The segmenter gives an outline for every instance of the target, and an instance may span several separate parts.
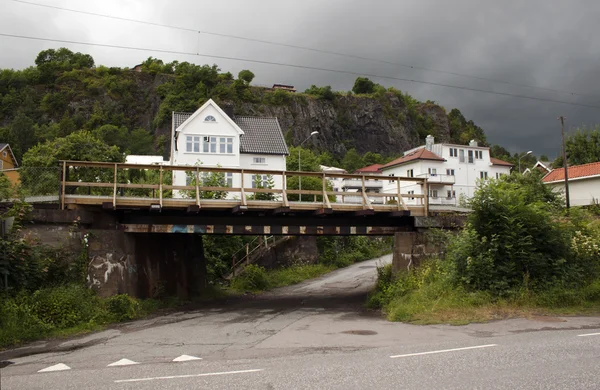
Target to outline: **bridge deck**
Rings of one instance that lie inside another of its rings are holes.
[[[290,212],[316,212],[355,213],[363,211],[373,213],[401,212],[415,216],[428,215],[428,200],[426,196],[410,193],[405,188],[409,185],[423,185],[423,193],[427,193],[428,183],[426,178],[376,176],[313,172],[275,171],[250,169],[212,168],[199,166],[141,165],[113,163],[63,161],[61,165],[60,202],[62,209],[80,206],[100,206],[111,209],[188,210],[230,210],[234,212],[257,210],[284,210]],[[332,191],[330,179],[340,178],[361,182],[363,187],[354,192]],[[395,192],[379,193],[369,192],[366,183],[373,180],[395,184]],[[257,176],[262,178],[266,176],[281,185],[264,186],[255,182]],[[184,172],[186,185],[173,184],[176,172]],[[304,177],[304,190],[297,189],[298,181]]]

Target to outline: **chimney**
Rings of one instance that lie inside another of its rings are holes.
[[[469,145],[469,146],[474,147],[478,147],[478,143],[477,141],[473,139],[474,140],[470,140]]]
[[[434,143],[434,138],[432,135],[428,135],[426,138],[426,142],[425,147],[427,150],[432,151],[432,150]]]
[[[234,117],[234,108],[233,104],[224,104],[222,109],[229,118],[233,119]]]

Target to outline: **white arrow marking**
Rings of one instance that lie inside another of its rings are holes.
[[[577,336],[580,337],[585,337],[592,336],[596,336],[600,335],[600,333],[591,333],[589,334],[581,334]]]
[[[201,360],[203,359],[198,357],[187,355],[181,355],[173,360],[173,362],[181,362],[197,360]]]
[[[122,359],[118,361],[110,364],[106,367],[118,366],[122,366],[139,364],[139,363],[132,361],[128,359]]]
[[[38,371],[39,373],[44,372],[62,371],[71,369],[70,367],[62,363],[60,363],[55,365],[54,365]]]

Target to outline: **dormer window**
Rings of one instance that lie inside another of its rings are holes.
[[[204,120],[206,122],[216,122],[216,120],[214,116],[210,115],[208,116],[206,116]]]

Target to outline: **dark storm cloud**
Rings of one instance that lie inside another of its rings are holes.
[[[545,91],[307,51],[189,32],[46,9],[8,1],[0,17],[1,32],[158,49],[171,50],[280,62],[429,81],[508,93],[600,106],[600,44],[595,29],[600,12],[600,3],[593,1],[477,1],[415,0],[395,1],[321,0],[289,1],[263,0],[259,1],[233,0],[227,2],[114,0],[110,1],[32,0],[46,4],[162,23],[200,30],[255,38],[317,48],[428,68],[591,95],[585,96]],[[558,155],[561,129],[556,119],[560,114],[568,117],[568,126],[599,123],[600,109],[529,100],[385,79],[376,79],[381,85],[398,87],[422,100],[433,100],[450,109],[456,107],[467,117],[485,129],[490,142],[504,145],[513,152],[531,150],[538,154]],[[167,61],[175,60],[214,64],[234,73],[246,68],[254,71],[257,84],[290,83],[303,90],[312,84],[330,85],[339,90],[351,89],[355,76],[185,55],[155,53],[74,45],[66,45],[72,49],[92,54],[98,63],[113,66],[132,66],[151,55]],[[56,44],[0,38],[0,67],[22,68],[31,65],[36,54],[44,48],[61,46]]]

